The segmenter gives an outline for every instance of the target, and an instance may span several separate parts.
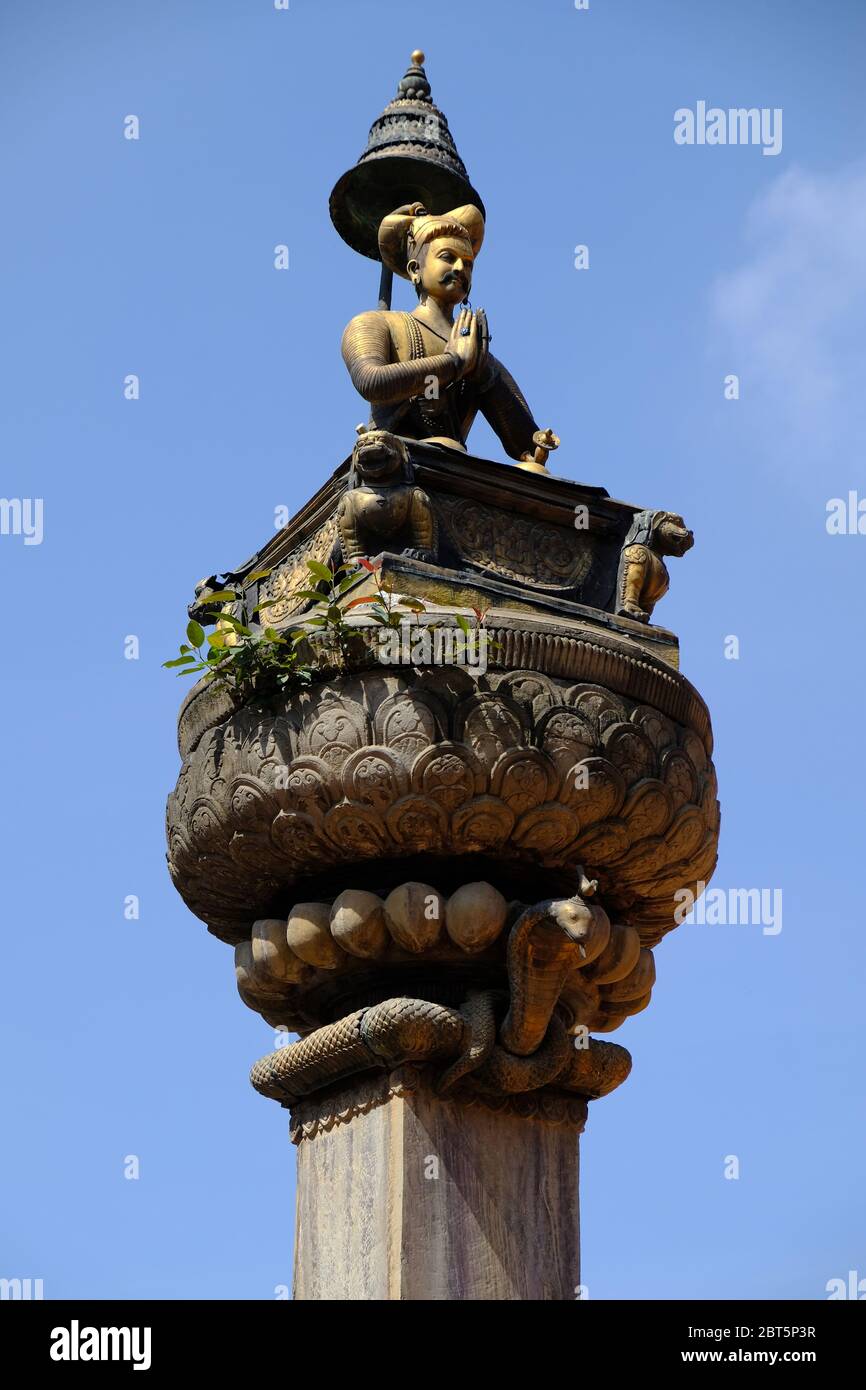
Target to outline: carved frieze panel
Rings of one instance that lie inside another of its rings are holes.
[[[307,563],[309,559],[326,565],[331,558],[338,535],[337,518],[332,516],[302,545],[298,547],[277,566],[267,580],[263,582],[260,591],[260,600],[275,600],[274,605],[266,610],[267,621],[273,625],[278,625],[291,615],[301,611],[310,604],[308,600],[296,597],[300,591],[311,587],[311,578]]]
[[[593,559],[591,544],[585,531],[538,521],[518,513],[508,512],[472,499],[443,495],[433,498],[441,527],[459,558],[473,567],[488,570],[509,580],[530,586],[571,592],[581,585],[589,572]]]

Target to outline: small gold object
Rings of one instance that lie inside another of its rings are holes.
[[[550,428],[542,430],[538,430],[533,433],[532,440],[535,447],[534,452],[522,454],[517,466],[527,471],[550,475],[545,465],[550,452],[559,447],[560,439]]]

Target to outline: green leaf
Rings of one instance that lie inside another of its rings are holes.
[[[454,614],[455,621],[464,634],[469,634],[471,630],[470,624],[464,615],[458,614]]]
[[[226,637],[225,633],[221,632],[216,632],[207,636],[207,640],[210,646],[214,648],[220,649],[225,647]]]
[[[281,634],[271,627],[266,627],[264,630],[264,635],[270,642],[284,644],[284,639]]]
[[[327,627],[327,618],[313,618],[308,620],[308,626],[323,627]]]
[[[263,569],[261,570],[257,570],[246,576],[246,583],[252,583],[260,580],[269,577],[272,572],[272,569]]]
[[[205,634],[203,629],[199,623],[194,620],[190,620],[187,626],[186,634],[190,642],[197,648],[202,646],[205,640]]]
[[[182,654],[190,652],[192,649],[186,644],[181,644],[178,651]]]
[[[168,668],[184,665],[197,661],[197,657],[190,655],[184,655],[175,659],[162,663],[163,667]]]
[[[419,600],[412,598],[408,598],[404,596],[400,601],[403,607],[414,613],[426,613],[427,609],[425,604]]]
[[[237,602],[241,601],[242,595],[230,590],[220,590],[206,596],[203,601],[207,606],[219,602]]]
[[[315,590],[305,589],[306,590],[295,591],[292,595],[293,598],[309,598],[319,603],[323,603],[327,601],[326,596],[319,591]]]
[[[177,677],[181,677],[195,674],[199,671],[205,669],[202,665],[197,665],[177,672]]]
[[[344,592],[355,583],[360,572],[356,571],[344,577],[337,586],[337,592],[340,593]]]
[[[219,622],[229,624],[233,630],[246,636],[252,636],[252,630],[232,615],[224,614],[220,616]]]
[[[318,578],[326,581],[332,584],[335,577],[334,573],[330,568],[319,562],[307,559],[306,563],[308,570]]]

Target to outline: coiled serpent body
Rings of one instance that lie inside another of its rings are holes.
[[[425,1000],[399,996],[359,1010],[267,1055],[252,1067],[250,1082],[261,1094],[285,1102],[293,1102],[353,1074],[373,1069],[391,1069],[409,1062],[450,1063],[438,1078],[437,1089],[442,1095],[458,1084],[489,1093],[512,1094],[535,1090],[551,1084],[589,1096],[603,1095],[621,1082],[631,1066],[628,1052],[614,1044],[588,1039],[580,1049],[573,1044],[557,999],[563,982],[575,959],[585,958],[589,917],[580,898],[543,902],[523,913],[511,930],[508,952],[509,1010],[496,1043],[496,991],[471,992],[458,1010]]]

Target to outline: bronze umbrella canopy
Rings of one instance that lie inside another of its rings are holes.
[[[445,117],[432,101],[430,87],[423,65],[424,53],[416,49],[395,97],[371,126],[366,148],[355,165],[338,180],[330,196],[329,209],[333,224],[345,243],[361,254],[379,262],[378,231],[382,218],[404,204],[420,201],[429,212],[440,213],[464,204],[473,203],[484,213],[484,204],[470,181],[451,134]],[[383,265],[380,283],[379,308],[390,309],[393,273]]]

